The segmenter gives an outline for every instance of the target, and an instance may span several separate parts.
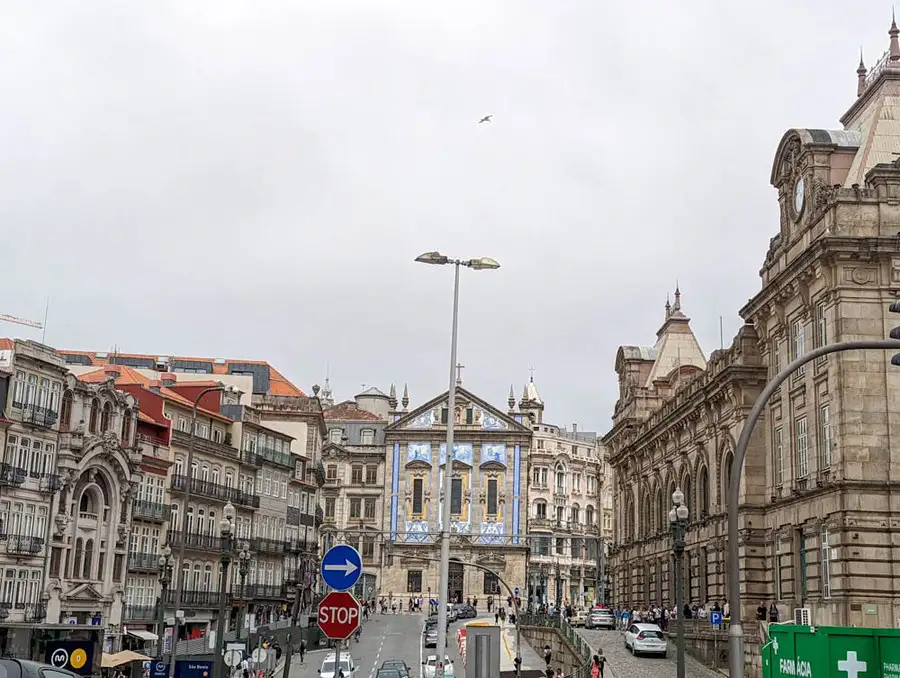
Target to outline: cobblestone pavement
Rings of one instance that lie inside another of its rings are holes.
[[[675,648],[671,644],[667,658],[647,657],[633,657],[625,647],[623,633],[618,631],[579,629],[579,632],[595,651],[601,647],[607,660],[604,678],[676,678]],[[721,678],[728,672],[718,672],[698,662],[689,656],[686,656],[686,678]]]

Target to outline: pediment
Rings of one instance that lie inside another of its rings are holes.
[[[65,594],[65,598],[69,601],[73,601],[98,602],[102,601],[106,598],[90,584],[85,583],[76,585]]]
[[[529,433],[530,429],[517,422],[514,418],[489,404],[480,398],[462,388],[458,388],[456,394],[456,412],[455,423],[459,430],[470,430],[484,432],[506,432]],[[446,430],[446,425],[441,423],[441,413],[448,405],[448,394],[445,392],[435,398],[408,413],[401,416],[385,428],[386,432],[411,431]],[[472,408],[472,419],[468,419],[467,409]]]

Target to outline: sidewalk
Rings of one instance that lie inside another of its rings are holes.
[[[504,622],[501,626],[501,638],[504,650],[501,653],[501,671],[511,671],[515,669],[514,661],[516,654],[516,630],[515,626]],[[522,657],[522,669],[539,669],[544,667],[545,663],[543,659],[534,648],[533,649],[524,636],[522,636],[520,650]]]

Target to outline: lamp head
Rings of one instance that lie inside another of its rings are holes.
[[[473,259],[466,263],[471,268],[475,270],[492,270],[500,268],[500,264],[494,259],[487,257],[483,257],[479,258]]]
[[[449,259],[447,256],[443,255],[436,251],[430,251],[432,252],[427,252],[415,258],[415,262],[437,265],[449,264]]]
[[[675,523],[677,519],[677,515],[676,510],[673,508],[669,511],[668,516],[670,523]]]
[[[676,510],[677,518],[680,520],[687,520],[689,513],[687,506],[681,504]]]
[[[172,550],[170,546],[167,544],[163,547],[162,551],[162,555],[167,558],[172,555]]]
[[[230,522],[234,520],[235,516],[235,509],[232,503],[229,501],[225,506],[223,510],[224,519]]]
[[[675,488],[677,489],[673,492],[672,499],[673,504],[676,506],[683,504],[684,500],[684,494],[680,488]]]

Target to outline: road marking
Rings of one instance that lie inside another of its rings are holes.
[[[423,624],[422,630],[422,634],[420,634],[420,640],[419,644],[420,656],[419,666],[420,670],[420,678],[424,678],[424,658],[423,654],[424,644],[424,640],[425,624]]]

